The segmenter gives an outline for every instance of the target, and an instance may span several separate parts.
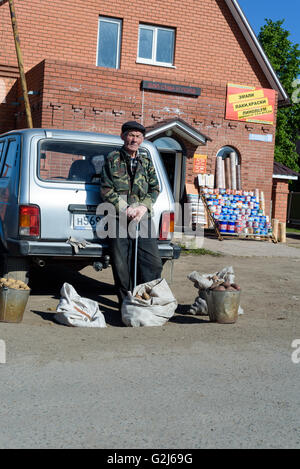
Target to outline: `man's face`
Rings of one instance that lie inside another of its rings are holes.
[[[143,134],[139,131],[133,130],[121,135],[122,140],[123,138],[125,148],[128,153],[132,155],[137,151],[141,143],[143,142],[144,138]]]

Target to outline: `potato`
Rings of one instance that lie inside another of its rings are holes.
[[[30,290],[30,288],[21,280],[17,280],[13,278],[6,278],[2,277],[0,280],[0,287],[7,287],[12,289],[23,290]]]
[[[231,287],[230,282],[227,281],[223,283],[222,286],[224,286],[226,289],[230,287],[230,285]]]
[[[223,286],[221,285],[216,287],[215,286],[214,291],[224,291],[227,289]]]
[[[237,290],[240,290],[241,289],[240,286],[235,283],[234,283],[230,285],[232,286],[230,287],[232,287]]]
[[[136,294],[135,297],[136,298],[141,300],[142,299],[143,299],[140,295]]]
[[[142,299],[149,300],[150,299],[150,295],[146,292],[144,292],[142,296],[144,298]]]

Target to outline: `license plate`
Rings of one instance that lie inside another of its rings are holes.
[[[73,228],[76,230],[96,230],[97,223],[103,218],[99,215],[93,214],[74,214],[73,217]]]

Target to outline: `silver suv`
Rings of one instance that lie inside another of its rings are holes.
[[[101,202],[99,187],[99,176],[107,154],[113,150],[122,146],[123,141],[117,136],[77,131],[46,129],[27,129],[13,131],[0,135],[0,230],[1,276],[10,276],[28,282],[30,267],[62,263],[78,270],[88,265],[93,265],[98,271],[109,265],[109,250],[107,240],[98,238],[96,230],[97,223],[101,217],[96,212],[97,207]],[[174,220],[174,201],[164,166],[156,149],[150,142],[144,141],[140,149],[151,156],[159,179],[161,191],[154,207],[154,223],[157,230],[159,242],[159,250],[163,261],[180,257],[180,248],[171,243]]]

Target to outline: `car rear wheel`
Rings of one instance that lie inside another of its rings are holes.
[[[27,284],[28,284],[29,280],[29,262],[27,259],[20,257],[13,257],[6,255],[2,255],[0,261],[0,265],[1,277],[9,278],[13,278],[16,280],[20,280]]]

